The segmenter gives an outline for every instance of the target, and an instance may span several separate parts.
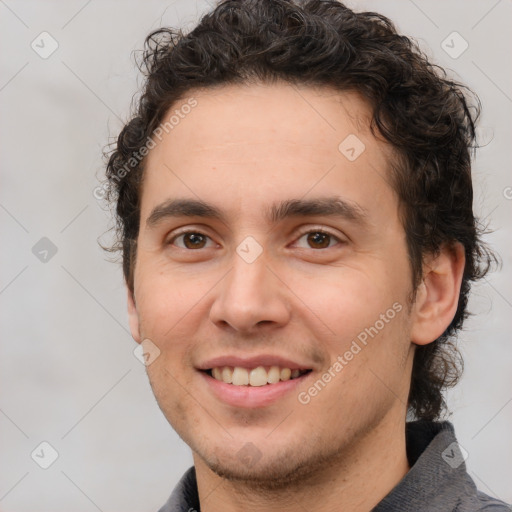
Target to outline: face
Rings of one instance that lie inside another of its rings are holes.
[[[149,151],[141,199],[141,220],[134,280],[134,302],[129,298],[132,335],[158,355],[146,368],[155,396],[168,421],[193,450],[196,461],[231,479],[275,480],[310,471],[335,457],[344,458],[359,441],[386,423],[404,421],[412,359],[408,298],[411,292],[411,275],[404,230],[398,216],[398,200],[388,181],[391,152],[369,132],[370,109],[357,94],[283,84],[228,86],[192,93],[196,105]]]

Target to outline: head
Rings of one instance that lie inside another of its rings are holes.
[[[149,338],[160,354],[147,368],[150,381],[162,411],[181,437],[217,472],[235,477],[254,476],[255,468],[241,464],[240,454],[250,441],[268,463],[262,472],[279,477],[342,451],[389,416],[436,420],[444,411],[443,389],[455,383],[461,371],[453,341],[466,316],[470,284],[486,273],[493,256],[482,243],[472,208],[471,152],[478,109],[465,88],[446,77],[409,38],[398,35],[391,21],[376,13],[355,13],[337,1],[241,1],[224,1],[188,34],[164,28],[148,35],[143,61],[146,83],[133,118],[123,127],[108,161],[109,198],[116,206],[118,240],[113,249],[122,251],[132,333],[137,343]],[[299,379],[292,394],[261,407],[233,407],[212,394],[205,370],[223,355],[281,357],[309,372]]]

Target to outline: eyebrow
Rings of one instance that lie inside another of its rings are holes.
[[[291,199],[270,205],[265,212],[265,218],[271,224],[275,224],[287,218],[306,216],[325,216],[342,218],[361,225],[366,224],[368,213],[366,209],[356,203],[335,196],[309,199]],[[183,217],[198,217],[218,220],[226,224],[227,220],[225,213],[217,207],[201,200],[191,199],[178,199],[169,199],[155,207],[147,218],[146,227],[151,228],[156,227],[159,223],[168,218]]]

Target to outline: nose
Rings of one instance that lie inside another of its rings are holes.
[[[263,255],[252,263],[248,263],[235,254],[232,268],[221,282],[217,288],[217,294],[210,310],[210,320],[219,327],[224,329],[228,328],[241,333],[255,333],[259,330],[280,327],[284,326],[290,320],[290,312],[289,303],[286,299],[286,287],[277,276],[277,272],[269,268]]]

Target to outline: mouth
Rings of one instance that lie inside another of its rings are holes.
[[[216,366],[206,369],[200,369],[199,373],[203,378],[206,392],[211,394],[222,403],[238,409],[260,409],[279,403],[283,400],[294,400],[298,394],[297,387],[307,385],[305,381],[313,374],[313,370],[304,368],[291,368],[284,366],[258,366],[254,367],[234,366]]]
[[[291,380],[297,379],[311,372],[311,369],[301,369],[276,366],[258,366],[253,368],[249,368],[238,366],[233,367],[229,366],[218,366],[208,369],[202,371],[217,381],[234,386],[240,386],[257,387],[270,386]]]
[[[199,362],[196,367],[204,385],[204,389],[206,393],[222,403],[237,408],[262,408],[280,403],[284,400],[293,400],[298,388],[307,385],[306,381],[316,374],[315,366],[310,362],[297,360],[275,354],[232,354],[221,355]]]

